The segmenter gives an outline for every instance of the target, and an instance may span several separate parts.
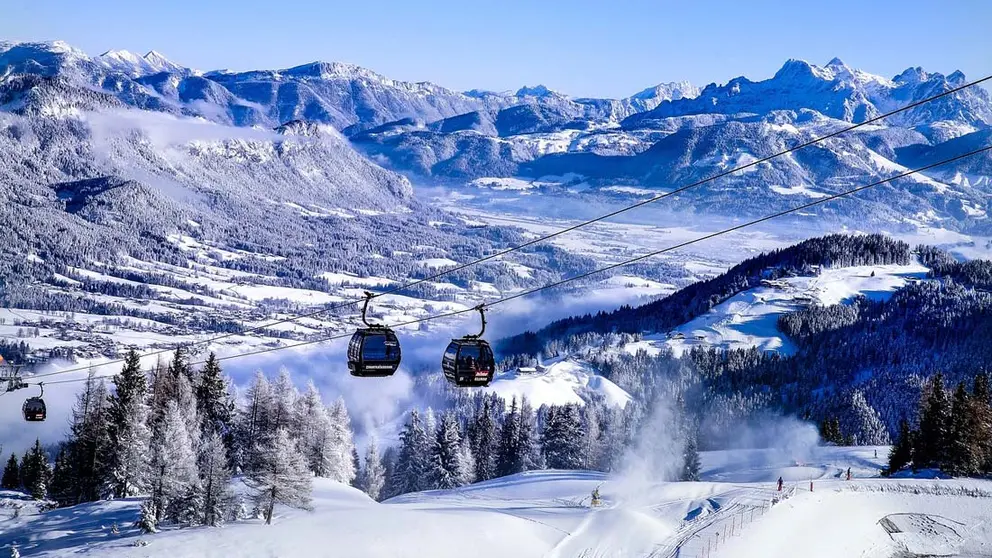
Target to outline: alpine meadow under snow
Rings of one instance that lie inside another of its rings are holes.
[[[658,84],[620,99],[574,98],[538,84],[511,91],[454,91],[433,83],[398,81],[359,66],[331,61],[241,72],[187,68],[154,50],[143,55],[114,49],[94,57],[61,41],[0,44],[0,390],[0,528],[0,554],[16,556],[518,556],[571,557],[986,556],[992,554],[992,392],[989,382],[992,343],[992,156],[990,150],[726,235],[721,230],[992,145],[992,98],[984,87],[965,87],[965,75],[910,68],[888,79],[832,60],[823,66],[789,59],[768,79],[735,78],[701,87],[682,81]],[[346,365],[348,337],[362,323],[357,302],[366,290],[382,293],[369,303],[368,322],[395,325],[404,353],[398,372],[387,378],[353,378]],[[455,388],[441,374],[441,356],[450,339],[479,332],[475,307],[485,303],[497,371],[487,387]],[[24,423],[21,401],[38,395],[43,381],[48,420]],[[918,106],[780,156],[775,154],[914,103]],[[663,200],[561,234],[561,230],[658,196]]]

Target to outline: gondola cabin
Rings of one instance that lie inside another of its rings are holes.
[[[38,422],[46,420],[47,416],[47,409],[44,400],[40,397],[29,397],[24,403],[22,408],[24,420],[30,422]]]
[[[442,358],[442,369],[447,380],[459,387],[465,387],[486,386],[492,381],[495,370],[495,363],[493,353],[488,343],[484,340],[472,337],[451,340]]]
[[[348,349],[348,365],[351,375],[359,377],[381,377],[393,375],[397,369],[401,360],[400,344],[395,334],[391,329],[380,326],[371,327],[357,330],[352,337]]]

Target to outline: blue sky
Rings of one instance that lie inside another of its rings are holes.
[[[744,75],[756,80],[772,75],[787,58],[802,58],[822,65],[836,55],[852,66],[891,77],[910,65],[947,73],[959,68],[972,78],[992,71],[992,36],[987,27],[992,18],[992,2],[985,0],[907,1],[838,0],[806,2],[758,0],[713,2],[543,0],[521,1],[458,0],[270,1],[171,0],[164,2],[101,0],[3,0],[0,40],[64,40],[94,55],[113,48],[143,53],[154,48],[179,63],[201,69],[283,68],[315,60],[352,62],[397,79],[434,82],[458,90],[477,88],[500,90],[541,83],[574,96],[625,96],[660,82],[686,79],[700,85]]]

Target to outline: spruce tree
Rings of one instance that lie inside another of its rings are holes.
[[[108,435],[107,462],[110,474],[111,492],[117,497],[126,497],[145,491],[149,465],[150,445],[151,432],[147,425],[149,418],[149,410],[145,400],[147,396],[146,378],[140,367],[139,354],[133,349],[127,353],[121,373],[112,378],[116,390],[108,398]]]
[[[16,455],[12,453],[4,469],[0,483],[0,487],[9,490],[16,490],[20,488],[20,471]]]
[[[76,503],[75,498],[76,492],[73,475],[73,470],[69,455],[69,447],[68,443],[62,443],[57,454],[53,471],[52,482],[49,492],[51,498],[57,502],[59,506],[68,506]]]
[[[328,410],[329,427],[328,440],[326,445],[329,458],[327,476],[344,484],[350,484],[355,477],[356,473],[353,460],[354,446],[350,423],[350,418],[343,398],[338,398]]]
[[[524,471],[524,461],[521,443],[521,418],[517,406],[516,397],[511,400],[511,409],[504,419],[500,434],[498,450],[496,472],[498,476],[505,476],[514,474]]]
[[[585,434],[578,406],[574,404],[570,404],[562,406],[553,406],[549,408],[546,424],[542,435],[545,460],[547,467],[553,469],[581,469],[586,461],[583,444]]]
[[[948,463],[948,441],[950,436],[951,418],[951,403],[946,393],[943,383],[943,374],[937,373],[931,382],[921,415],[920,422],[919,434],[914,453],[914,466],[919,467],[940,467]]]
[[[475,464],[475,475],[476,481],[484,481],[497,477],[497,455],[499,438],[492,400],[486,396],[476,415],[470,433]]]
[[[526,396],[521,397],[520,414],[520,445],[522,460],[522,470],[525,471],[543,469],[544,465],[543,454],[541,449],[536,414]]]
[[[431,454],[430,473],[433,488],[440,489],[449,489],[462,486],[463,480],[461,457],[461,442],[458,422],[453,413],[449,412],[443,415],[437,429]]]
[[[392,478],[392,487],[395,495],[424,490],[428,489],[430,481],[428,477],[430,447],[429,438],[423,427],[419,412],[414,408],[403,430],[400,434],[400,446]]]
[[[369,441],[365,454],[364,465],[361,469],[361,474],[359,478],[359,488],[362,490],[371,498],[378,501],[383,494],[383,490],[386,479],[386,474],[385,467],[379,454],[376,441],[373,436]]]
[[[683,464],[680,477],[681,481],[699,481],[701,464],[698,449],[697,435],[694,429],[689,429],[686,435],[685,444],[683,454]]]
[[[354,472],[354,476],[350,484],[352,487],[361,489],[360,482],[360,478],[362,473],[361,466],[361,459],[358,452],[357,446],[352,445],[352,468]]]
[[[608,470],[608,465],[605,461],[605,443],[601,426],[600,408],[596,401],[590,401],[581,410],[584,434],[583,451],[586,461],[584,469],[604,471]]]
[[[992,473],[992,390],[989,375],[984,372],[975,376],[972,393],[972,398],[974,409],[975,430],[973,434],[980,464],[978,469],[986,474]]]
[[[47,497],[52,474],[47,456],[40,444],[40,440],[36,439],[35,444],[24,455],[20,469],[22,487],[37,501]]]
[[[907,466],[913,459],[913,434],[906,419],[901,419],[899,427],[899,434],[895,444],[890,451],[889,457],[888,472],[890,475],[897,472]]]
[[[199,382],[196,386],[196,395],[198,411],[203,422],[204,432],[216,432],[221,435],[226,447],[230,448],[233,440],[233,417],[234,405],[229,392],[227,382],[215,354],[211,351],[199,376]]]
[[[151,443],[151,498],[155,511],[156,522],[166,518],[179,522],[187,519],[191,498],[199,487],[199,481],[194,443],[190,436],[187,420],[183,416],[178,403],[174,400],[168,402],[162,421],[157,427]]]
[[[383,467],[383,473],[384,483],[379,495],[379,501],[388,499],[401,494],[400,477],[397,473],[398,468],[397,465],[399,453],[398,447],[390,447],[386,448],[382,453],[381,459]]]

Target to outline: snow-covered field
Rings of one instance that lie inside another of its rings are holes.
[[[585,471],[542,471],[525,473],[452,490],[410,494],[377,504],[353,488],[317,479],[312,512],[277,508],[277,517],[270,527],[252,519],[215,528],[190,528],[140,536],[132,526],[139,503],[133,499],[89,504],[39,514],[30,504],[14,519],[11,506],[27,504],[0,492],[0,549],[17,543],[22,556],[181,557],[461,557],[690,557],[705,556],[743,558],[943,556],[974,557],[992,554],[992,524],[988,522],[992,501],[992,480],[879,479],[888,447],[823,447],[792,451],[742,450],[702,453],[702,482],[657,482]],[[590,507],[590,492],[599,487],[603,505]],[[775,482],[780,475],[786,481],[784,492],[777,492]],[[846,469],[851,468],[852,480],[843,480]]]

